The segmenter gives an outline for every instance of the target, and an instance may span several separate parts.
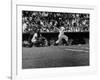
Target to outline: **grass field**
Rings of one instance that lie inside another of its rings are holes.
[[[27,48],[23,47],[22,60],[22,68],[25,69],[43,68],[58,67],[73,67],[78,66],[76,67],[81,66],[89,66],[89,46],[87,45],[75,45],[71,46],[57,46],[41,47],[37,47]]]

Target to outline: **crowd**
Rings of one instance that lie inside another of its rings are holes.
[[[40,31],[41,32],[57,32],[57,29],[54,27],[60,28],[62,26],[64,27],[66,32],[88,32],[89,30],[89,14],[74,13],[54,12],[49,12],[33,11],[22,11],[22,19],[23,33],[32,32],[36,31],[38,28]]]

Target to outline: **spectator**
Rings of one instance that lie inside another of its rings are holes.
[[[58,12],[60,13],[56,12],[46,12],[30,11],[23,11],[22,23],[23,29],[23,33],[32,31],[32,29],[34,33],[35,28],[41,29],[40,30],[40,32],[56,32],[58,31],[54,28],[56,27],[60,28],[60,26],[64,26],[66,31],[69,32],[78,32],[89,31],[89,14],[85,14],[73,13],[62,13]]]

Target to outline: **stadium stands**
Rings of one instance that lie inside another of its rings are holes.
[[[88,32],[89,30],[89,14],[73,13],[63,13],[59,12],[61,13],[57,12],[41,12],[37,11],[39,12],[35,11],[23,11],[22,14],[23,14],[22,19],[23,29],[23,33],[31,32],[37,30],[35,29],[40,29],[41,32],[56,32],[58,31],[54,28],[57,27],[63,26],[65,27],[65,31],[68,32]]]

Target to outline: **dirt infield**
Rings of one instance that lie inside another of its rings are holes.
[[[37,47],[27,48],[23,48],[22,59],[22,68],[25,69],[43,68],[58,67],[67,67],[82,66],[89,66],[89,46],[87,45],[75,45],[71,46],[58,46],[42,47]]]

